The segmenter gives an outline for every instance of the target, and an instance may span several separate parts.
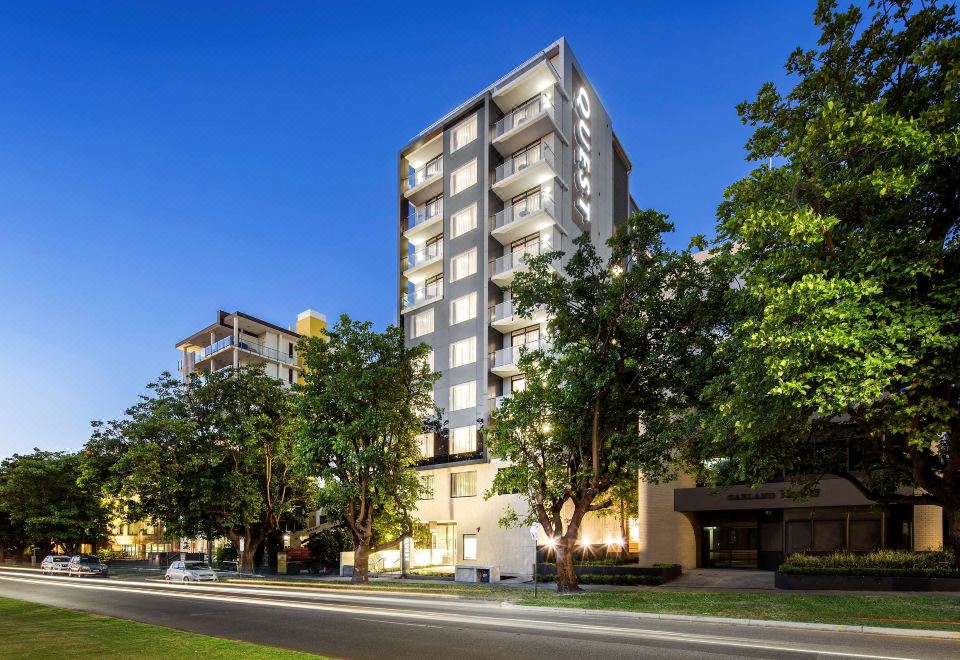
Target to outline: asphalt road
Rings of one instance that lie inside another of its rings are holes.
[[[623,615],[559,612],[434,596],[391,595],[232,584],[174,585],[147,581],[83,579],[39,575],[29,571],[0,569],[0,595],[29,601],[162,625],[182,630],[345,658],[413,658],[436,657],[479,658],[724,658],[735,657],[770,658],[852,657],[863,658],[960,658],[960,640],[951,640],[676,621],[646,620]]]

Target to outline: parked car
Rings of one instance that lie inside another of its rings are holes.
[[[101,562],[98,556],[82,554],[73,556],[70,560],[68,566],[68,575],[76,577],[89,576],[99,576],[106,577],[109,573],[109,569],[107,565]]]
[[[65,573],[68,571],[68,567],[70,560],[70,556],[60,555],[47,555],[42,561],[40,567],[43,575],[59,573]]]
[[[200,561],[174,561],[169,566],[164,576],[166,580],[171,581],[187,582],[202,581],[217,581],[217,576],[210,566],[204,562]]]

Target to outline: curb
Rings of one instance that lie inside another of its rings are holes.
[[[893,636],[950,639],[960,639],[960,632],[910,628],[903,628],[857,625],[814,623],[757,619],[743,619],[707,616],[634,612],[619,610],[600,610],[529,605],[518,605],[503,601],[500,607],[512,609],[523,609],[529,611],[541,610],[562,614],[577,614],[595,616],[613,616],[636,619],[641,619],[733,625],[744,625],[756,627],[797,629],[803,630],[839,632]]]

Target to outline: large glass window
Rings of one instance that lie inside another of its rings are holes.
[[[471,293],[452,300],[450,306],[450,326],[475,318],[477,314],[477,295],[475,291]]]
[[[456,454],[467,453],[476,451],[477,447],[477,433],[476,424],[467,426],[455,428],[450,430],[450,454]]]
[[[415,315],[413,322],[413,337],[416,338],[434,332],[434,310],[431,308]]]
[[[421,456],[424,458],[430,458],[434,456],[434,434],[428,432],[419,434],[416,436]]]
[[[452,257],[450,261],[450,282],[455,282],[477,272],[477,247],[472,248]]]
[[[477,227],[477,206],[474,204],[451,215],[450,221],[451,223],[451,237],[455,238]]]
[[[450,387],[450,396],[449,407],[451,411],[462,410],[476,406],[476,381],[471,381]]]
[[[452,172],[450,182],[451,194],[454,195],[477,183],[477,163],[476,159]]]
[[[456,151],[477,138],[477,114],[474,115],[458,124],[452,129],[451,136],[451,151]]]
[[[449,367],[452,368],[474,363],[476,360],[476,337],[470,337],[450,344],[450,356]]]
[[[476,478],[477,474],[474,470],[470,472],[451,473],[451,497],[467,497],[476,496],[477,492],[477,487]]]

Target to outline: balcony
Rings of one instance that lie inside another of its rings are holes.
[[[420,244],[440,231],[443,215],[443,198],[441,197],[417,209],[408,219],[408,227],[403,236],[411,243]]]
[[[557,176],[555,154],[551,147],[541,142],[525,150],[506,160],[495,169],[492,189],[502,200],[507,201],[524,191],[549,182]]]
[[[525,145],[552,132],[560,134],[558,120],[559,112],[553,101],[551,91],[547,90],[519,106],[501,119],[494,125],[492,144],[503,157],[509,156]]]
[[[443,255],[442,242],[436,242],[425,246],[402,258],[402,268],[404,277],[415,283],[419,283],[441,272],[443,268]]]
[[[443,170],[442,154],[424,165],[414,170],[408,180],[408,187],[404,194],[409,201],[415,205],[421,205],[428,200],[436,196],[442,192]]]
[[[289,353],[280,351],[244,337],[241,337],[235,341],[232,335],[222,339],[194,354],[194,366],[225,349],[234,346],[243,351],[277,362],[297,367],[297,360],[296,355],[291,356]]]
[[[503,245],[508,245],[518,239],[536,232],[540,232],[556,223],[555,207],[553,197],[544,191],[530,195],[516,203],[507,206],[493,216],[491,223],[491,235]]]
[[[405,313],[430,303],[443,299],[443,285],[438,283],[417,288],[403,296],[402,302],[402,311]]]
[[[490,356],[490,370],[496,375],[502,377],[507,377],[517,375],[522,373],[519,367],[519,362],[522,355],[527,352],[548,348],[549,344],[542,340],[535,340],[518,346],[512,346],[498,350]]]
[[[471,451],[456,453],[450,453],[449,437],[435,436],[433,442],[433,454],[429,456],[423,456],[417,463],[417,467],[425,467],[435,465],[441,465],[466,461],[476,461],[484,459],[484,446],[482,433],[477,432],[476,448]]]
[[[535,308],[530,316],[526,317],[522,317],[514,312],[514,308],[513,301],[505,301],[489,308],[490,325],[501,332],[507,332],[546,321],[546,313],[545,309],[541,307]]]
[[[527,268],[526,263],[528,259],[553,250],[551,241],[541,238],[537,243],[514,251],[493,261],[491,271],[491,280],[496,284],[502,287],[507,286],[511,283],[516,273]]]

